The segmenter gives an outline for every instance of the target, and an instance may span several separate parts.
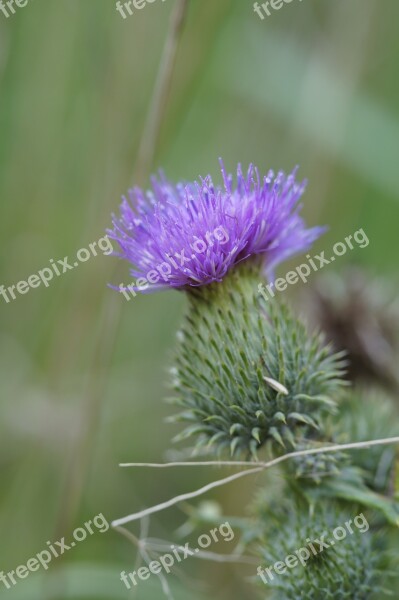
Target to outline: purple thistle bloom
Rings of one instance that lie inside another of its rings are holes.
[[[162,173],[159,178],[152,178],[152,190],[145,193],[138,188],[129,191],[129,200],[123,196],[120,218],[113,216],[114,229],[106,233],[119,244],[121,251],[116,255],[127,260],[132,264],[131,275],[134,279],[146,278],[150,283],[148,291],[171,287],[177,288],[206,285],[216,281],[220,282],[234,265],[254,255],[264,255],[264,270],[269,276],[276,265],[298,253],[306,251],[325,229],[320,227],[308,229],[299,214],[302,205],[298,203],[307,182],[295,182],[296,168],[288,177],[281,171],[275,177],[272,170],[261,180],[257,169],[250,165],[247,174],[243,174],[240,164],[237,170],[237,181],[234,185],[232,175],[227,174],[221,161],[224,187],[214,186],[210,175],[192,183],[171,184]],[[135,282],[130,289],[143,291],[144,284]]]

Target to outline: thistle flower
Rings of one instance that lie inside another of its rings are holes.
[[[129,199],[124,197],[121,206],[121,216],[113,218],[114,229],[108,231],[108,235],[120,245],[118,256],[129,261],[132,266],[130,272],[132,277],[139,280],[129,286],[130,290],[153,291],[164,288],[184,288],[201,286],[221,281],[234,265],[252,256],[262,255],[260,267],[270,274],[276,265],[297,253],[306,251],[325,229],[318,227],[307,229],[299,214],[301,207],[299,201],[305,187],[305,182],[297,183],[296,178],[296,168],[288,177],[281,171],[275,176],[272,170],[262,180],[257,169],[251,165],[245,175],[238,165],[236,184],[221,164],[224,186],[215,186],[210,175],[192,183],[171,184],[162,173],[159,179],[152,178],[152,191],[143,192],[139,187],[129,191]]]

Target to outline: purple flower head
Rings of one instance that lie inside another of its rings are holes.
[[[276,265],[297,253],[306,251],[325,229],[320,227],[308,229],[299,214],[301,207],[299,201],[307,182],[296,183],[296,169],[287,177],[282,171],[275,175],[272,170],[261,180],[258,170],[251,165],[245,176],[239,164],[235,183],[232,175],[227,174],[221,160],[221,167],[224,186],[215,186],[210,175],[192,183],[171,184],[163,174],[152,180],[152,190],[145,193],[138,188],[129,191],[129,200],[125,196],[121,205],[121,216],[112,218],[114,229],[107,232],[120,245],[120,251],[117,255],[129,261],[132,266],[130,273],[135,280],[146,279],[149,283],[148,291],[171,287],[179,288],[204,285],[221,280],[234,265],[254,255],[263,255],[265,272],[270,275]],[[134,281],[130,289],[143,291],[145,283]]]

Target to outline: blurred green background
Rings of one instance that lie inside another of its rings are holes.
[[[209,173],[218,178],[218,156],[233,170],[238,161],[256,163],[261,170],[300,167],[299,175],[309,179],[304,211],[309,224],[329,224],[330,230],[314,251],[325,249],[363,227],[371,245],[349,253],[333,266],[339,271],[349,259],[368,266],[373,272],[397,276],[399,205],[399,88],[397,84],[399,3],[395,0],[295,0],[261,22],[254,12],[252,0],[189,0],[170,91],[151,169],[163,168],[172,179],[189,179]],[[129,302],[106,286],[128,280],[128,267],[103,254],[6,305],[1,296],[0,387],[0,570],[10,571],[62,536],[70,538],[72,530],[101,512],[109,521],[202,485],[220,475],[223,471],[186,470],[160,472],[119,469],[120,461],[164,461],[176,428],[163,422],[170,409],[164,403],[167,360],[184,306],[184,296],[176,292],[137,297]],[[116,12],[114,0],[32,0],[8,19],[0,12],[0,162],[1,232],[0,283],[10,286],[48,265],[49,258],[62,259],[101,237],[124,192],[130,185],[175,0],[157,1],[125,20]],[[48,572],[35,573],[8,592],[0,582],[0,598],[53,600],[66,598],[94,600],[128,598],[155,600],[163,596],[157,577],[140,584],[136,597],[119,582],[120,570],[133,570],[136,548],[118,533],[111,530],[92,536],[52,564]],[[253,598],[245,580],[254,570],[193,560],[184,563],[181,578],[168,578],[177,598]],[[241,516],[258,483],[248,479],[222,489],[208,497],[222,503],[225,514]],[[151,517],[149,535],[177,542],[175,531],[187,518],[178,507]],[[229,554],[235,544],[224,543],[214,550]]]

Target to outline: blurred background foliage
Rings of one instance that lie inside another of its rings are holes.
[[[314,251],[325,249],[363,227],[371,245],[352,251],[333,265],[338,272],[349,261],[360,263],[375,273],[397,277],[399,205],[399,87],[397,83],[399,4],[394,0],[295,0],[263,21],[254,14],[252,0],[190,0],[152,170],[162,167],[172,179],[190,179],[210,172],[218,179],[218,156],[233,170],[238,161],[256,163],[261,170],[300,167],[299,175],[309,179],[304,211],[310,225],[327,223],[331,227]],[[106,286],[128,281],[127,264],[115,271],[116,259],[99,256],[8,304],[1,298],[0,357],[0,465],[0,570],[8,572],[46,547],[46,541],[70,537],[72,530],[101,511],[110,520],[204,484],[222,471],[191,470],[160,472],[121,470],[117,463],[125,461],[158,461],[166,457],[175,428],[163,422],[170,409],[163,403],[168,356],[184,306],[183,295],[172,292],[126,300]],[[49,258],[62,259],[101,237],[120,198],[132,182],[138,149],[175,0],[157,1],[123,21],[110,0],[34,0],[8,20],[0,13],[0,162],[1,226],[0,284],[11,285],[48,265]],[[107,600],[132,597],[119,580],[120,570],[133,570],[136,548],[114,531],[94,535],[52,565],[48,573],[32,574],[9,592],[0,586],[0,598],[53,600],[62,598]],[[246,579],[254,570],[191,560],[183,566],[184,579],[170,579],[177,598],[252,598]],[[259,482],[244,480],[214,493],[226,514],[242,515]],[[175,530],[186,519],[181,509],[175,509],[151,518],[150,535],[176,541]],[[137,597],[145,600],[162,598],[159,582],[154,578],[140,584]],[[232,551],[226,542],[215,550],[225,553]]]

